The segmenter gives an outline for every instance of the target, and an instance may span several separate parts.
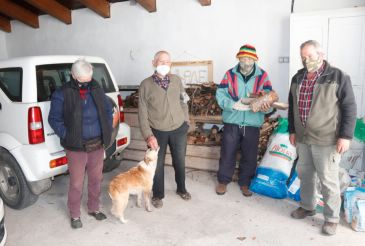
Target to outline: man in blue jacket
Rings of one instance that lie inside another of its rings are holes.
[[[221,155],[219,163],[218,177],[218,184],[215,191],[219,195],[224,195],[227,189],[227,184],[231,182],[236,164],[236,158],[237,148],[239,147],[241,154],[241,159],[239,165],[239,176],[238,183],[241,189],[242,194],[247,197],[253,195],[249,188],[250,183],[255,173],[257,165],[257,157],[260,128],[264,121],[265,112],[271,107],[266,103],[262,106],[262,112],[254,112],[250,110],[246,110],[241,101],[241,99],[249,97],[250,94],[258,94],[272,90],[272,86],[267,73],[256,64],[258,59],[255,47],[247,44],[242,46],[236,56],[240,62],[236,66],[226,72],[217,90],[216,95],[217,102],[223,111],[222,115],[224,124],[223,137],[221,147]]]
[[[48,120],[50,125],[58,136],[60,138],[61,144],[65,149],[70,176],[70,180],[68,196],[68,206],[71,219],[71,228],[82,228],[82,223],[80,217],[80,208],[85,172],[87,172],[88,178],[88,201],[87,205],[89,214],[98,220],[103,220],[107,217],[99,210],[104,152],[103,146],[107,146],[111,142],[112,124],[112,107],[104,92],[97,82],[92,77],[93,73],[93,69],[91,64],[84,60],[80,59],[73,64],[71,69],[72,77],[71,81],[65,84],[62,88],[55,91],[52,96],[51,107]]]

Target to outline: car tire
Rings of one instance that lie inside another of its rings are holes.
[[[22,209],[31,205],[35,203],[38,199],[38,195],[33,194],[29,188],[27,181],[19,165],[15,159],[6,149],[0,148],[0,195],[6,205],[12,208],[17,209]]]
[[[105,173],[106,172],[110,172],[120,166],[121,160],[121,159],[119,156],[118,159],[114,156],[113,156],[109,158],[104,160],[103,172]]]

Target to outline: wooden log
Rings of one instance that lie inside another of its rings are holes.
[[[211,159],[219,160],[220,156],[220,147],[218,146],[205,146],[187,145],[186,157],[187,156],[191,156],[204,158]],[[137,140],[133,139],[128,147],[128,149],[133,150],[137,150],[146,151],[147,147],[146,142],[142,140]],[[168,147],[167,149],[167,153],[169,154],[171,153]]]
[[[202,158],[198,157],[190,156],[186,156],[185,163],[185,164],[187,168],[191,168],[203,170],[216,171],[218,170],[219,162],[219,160]],[[146,151],[138,150],[127,149],[129,148],[125,149],[123,153],[123,158],[129,160],[139,161],[143,160]],[[172,165],[172,161],[171,156],[170,154],[166,154],[165,164],[170,165]]]

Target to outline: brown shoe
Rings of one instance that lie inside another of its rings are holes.
[[[308,216],[312,216],[316,214],[316,211],[314,210],[307,210],[301,207],[299,207],[299,208],[295,210],[291,213],[291,217],[295,218],[296,219],[303,219]]]
[[[242,193],[245,197],[249,197],[252,196],[253,193],[250,191],[248,186],[241,186],[241,188],[240,188]]]
[[[327,222],[325,222],[322,227],[322,232],[327,235],[335,235],[336,233],[337,223]]]
[[[216,188],[216,193],[219,195],[224,195],[226,193],[227,189],[227,185],[222,183],[218,183],[217,187]]]

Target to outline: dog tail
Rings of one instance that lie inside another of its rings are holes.
[[[116,186],[112,183],[110,183],[109,188],[109,189],[108,193],[111,199],[114,200],[116,196],[115,196],[118,192],[118,190]]]

